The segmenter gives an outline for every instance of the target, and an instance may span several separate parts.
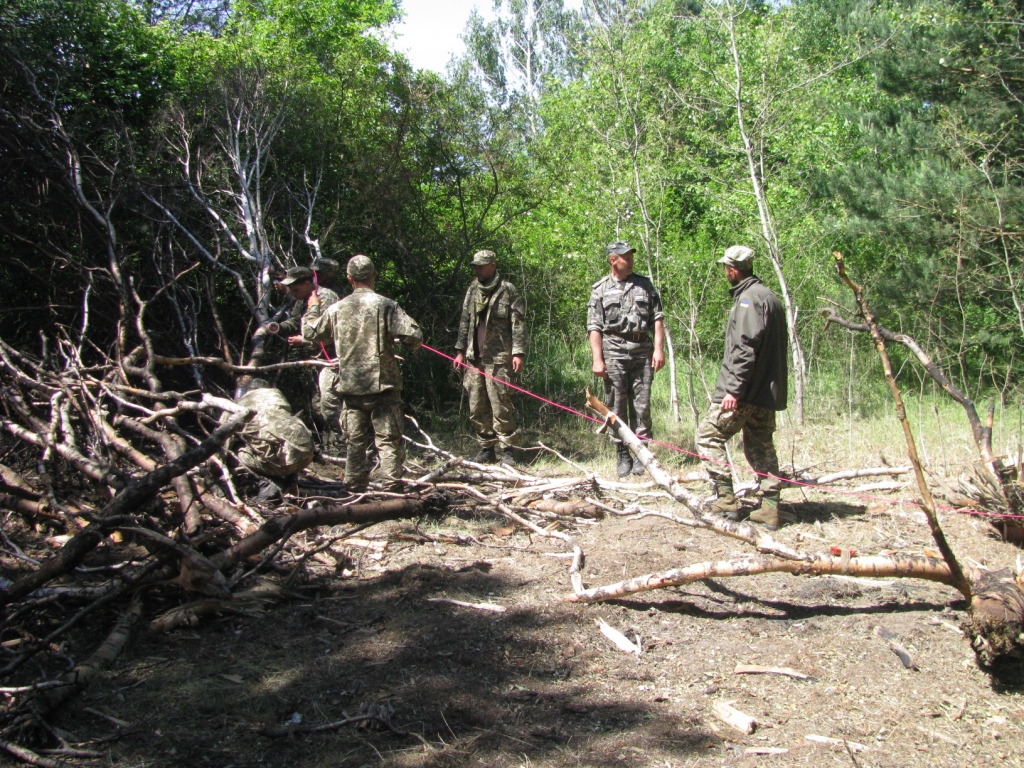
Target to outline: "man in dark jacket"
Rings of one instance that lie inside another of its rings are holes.
[[[761,507],[750,516],[751,521],[760,523],[774,531],[780,524],[779,502],[782,483],[778,477],[778,460],[773,440],[776,423],[775,411],[785,410],[787,403],[787,357],[788,335],[783,305],[775,295],[752,272],[753,249],[743,246],[731,246],[721,259],[734,303],[727,322],[724,357],[709,410],[698,429],[696,443],[707,471],[715,485],[717,498],[710,509],[733,519],[740,519],[740,507],[735,496],[725,446],[731,437],[742,431],[745,457],[759,477],[762,496]]]

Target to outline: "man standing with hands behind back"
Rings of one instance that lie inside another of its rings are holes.
[[[724,356],[710,407],[697,431],[696,445],[704,460],[704,466],[715,485],[718,498],[710,509],[737,521],[741,516],[724,445],[731,437],[742,431],[744,454],[759,478],[762,495],[761,506],[749,518],[773,531],[782,523],[796,518],[778,509],[782,485],[773,437],[776,426],[776,412],[786,409],[788,376],[787,361],[788,332],[783,307],[777,296],[754,275],[752,269],[754,252],[750,247],[736,245],[727,248],[721,260],[734,302],[727,321]]]
[[[462,309],[454,365],[456,370],[464,369],[464,386],[469,398],[470,420],[481,449],[472,460],[479,463],[496,463],[495,446],[500,442],[503,450],[502,464],[509,466],[516,464],[517,426],[508,388],[503,382],[508,382],[510,373],[522,372],[526,341],[526,330],[522,301],[516,288],[498,273],[495,252],[488,250],[475,252],[471,263],[477,276],[467,290]]]
[[[606,253],[611,269],[609,274],[594,284],[588,305],[587,329],[593,358],[593,373],[604,380],[606,405],[641,438],[651,438],[650,394],[653,372],[660,370],[665,364],[663,350],[664,330],[661,298],[650,279],[633,271],[634,250],[627,242],[618,241],[607,246]],[[612,435],[612,441],[617,445],[617,474],[621,477],[631,473],[643,475],[644,467],[639,461],[634,461],[628,447]]]

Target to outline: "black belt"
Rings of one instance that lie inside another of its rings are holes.
[[[626,333],[604,332],[609,335],[629,341],[637,342],[646,341],[650,338],[648,332],[638,333]]]

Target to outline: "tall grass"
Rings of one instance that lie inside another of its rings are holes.
[[[805,425],[797,426],[791,412],[779,413],[776,445],[782,465],[820,468],[821,472],[886,464],[906,464],[906,450],[890,394],[883,378],[876,353],[861,337],[850,344],[846,333],[838,335],[828,354],[811,361],[808,379]],[[899,381],[922,459],[933,471],[953,476],[978,457],[963,409],[921,374],[916,362],[894,355],[899,371]],[[603,384],[592,375],[590,350],[582,334],[556,331],[544,340],[542,356],[536,343],[518,385],[559,404],[584,412],[584,391],[588,387],[603,397]],[[517,392],[512,397],[522,424],[523,443],[535,445],[539,440],[581,462],[592,462],[599,471],[610,466],[614,453],[607,437],[593,435],[594,423]],[[692,378],[696,408],[702,415],[710,403],[705,387],[713,388],[720,361],[700,358],[691,362],[677,355],[677,382],[680,400],[680,421],[671,417],[668,367],[655,375],[652,396],[653,435],[659,440],[693,453],[695,424],[687,392]],[[1024,398],[1004,399],[995,392],[979,396],[979,411],[990,401],[996,403],[992,445],[998,453],[1013,454],[1024,439]],[[431,415],[432,428],[454,449],[470,452],[474,445],[463,398],[460,405]],[[656,447],[656,451],[668,466],[693,469],[698,462],[684,453]],[[743,464],[741,447],[734,445],[734,461]]]

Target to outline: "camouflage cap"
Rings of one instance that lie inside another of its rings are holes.
[[[495,263],[497,258],[495,253],[490,250],[481,250],[476,252],[473,256],[471,263],[474,266],[482,266]]]
[[[606,246],[606,255],[609,256],[613,254],[620,255],[624,255],[628,253],[635,253],[636,249],[631,247],[628,242],[622,241],[617,241]]]
[[[752,266],[752,261],[755,254],[754,250],[745,246],[735,245],[726,249],[722,258],[718,259],[718,263],[743,270],[749,270]]]
[[[334,259],[325,257],[321,257],[314,260],[311,267],[314,271],[332,275],[338,271],[339,267],[339,262]]]
[[[362,282],[371,279],[375,274],[375,268],[373,263],[366,255],[355,255],[348,261],[346,272],[348,276],[354,280]]]
[[[306,267],[292,267],[287,270],[285,278],[280,281],[282,285],[288,286],[301,281],[314,279],[312,270]]]

